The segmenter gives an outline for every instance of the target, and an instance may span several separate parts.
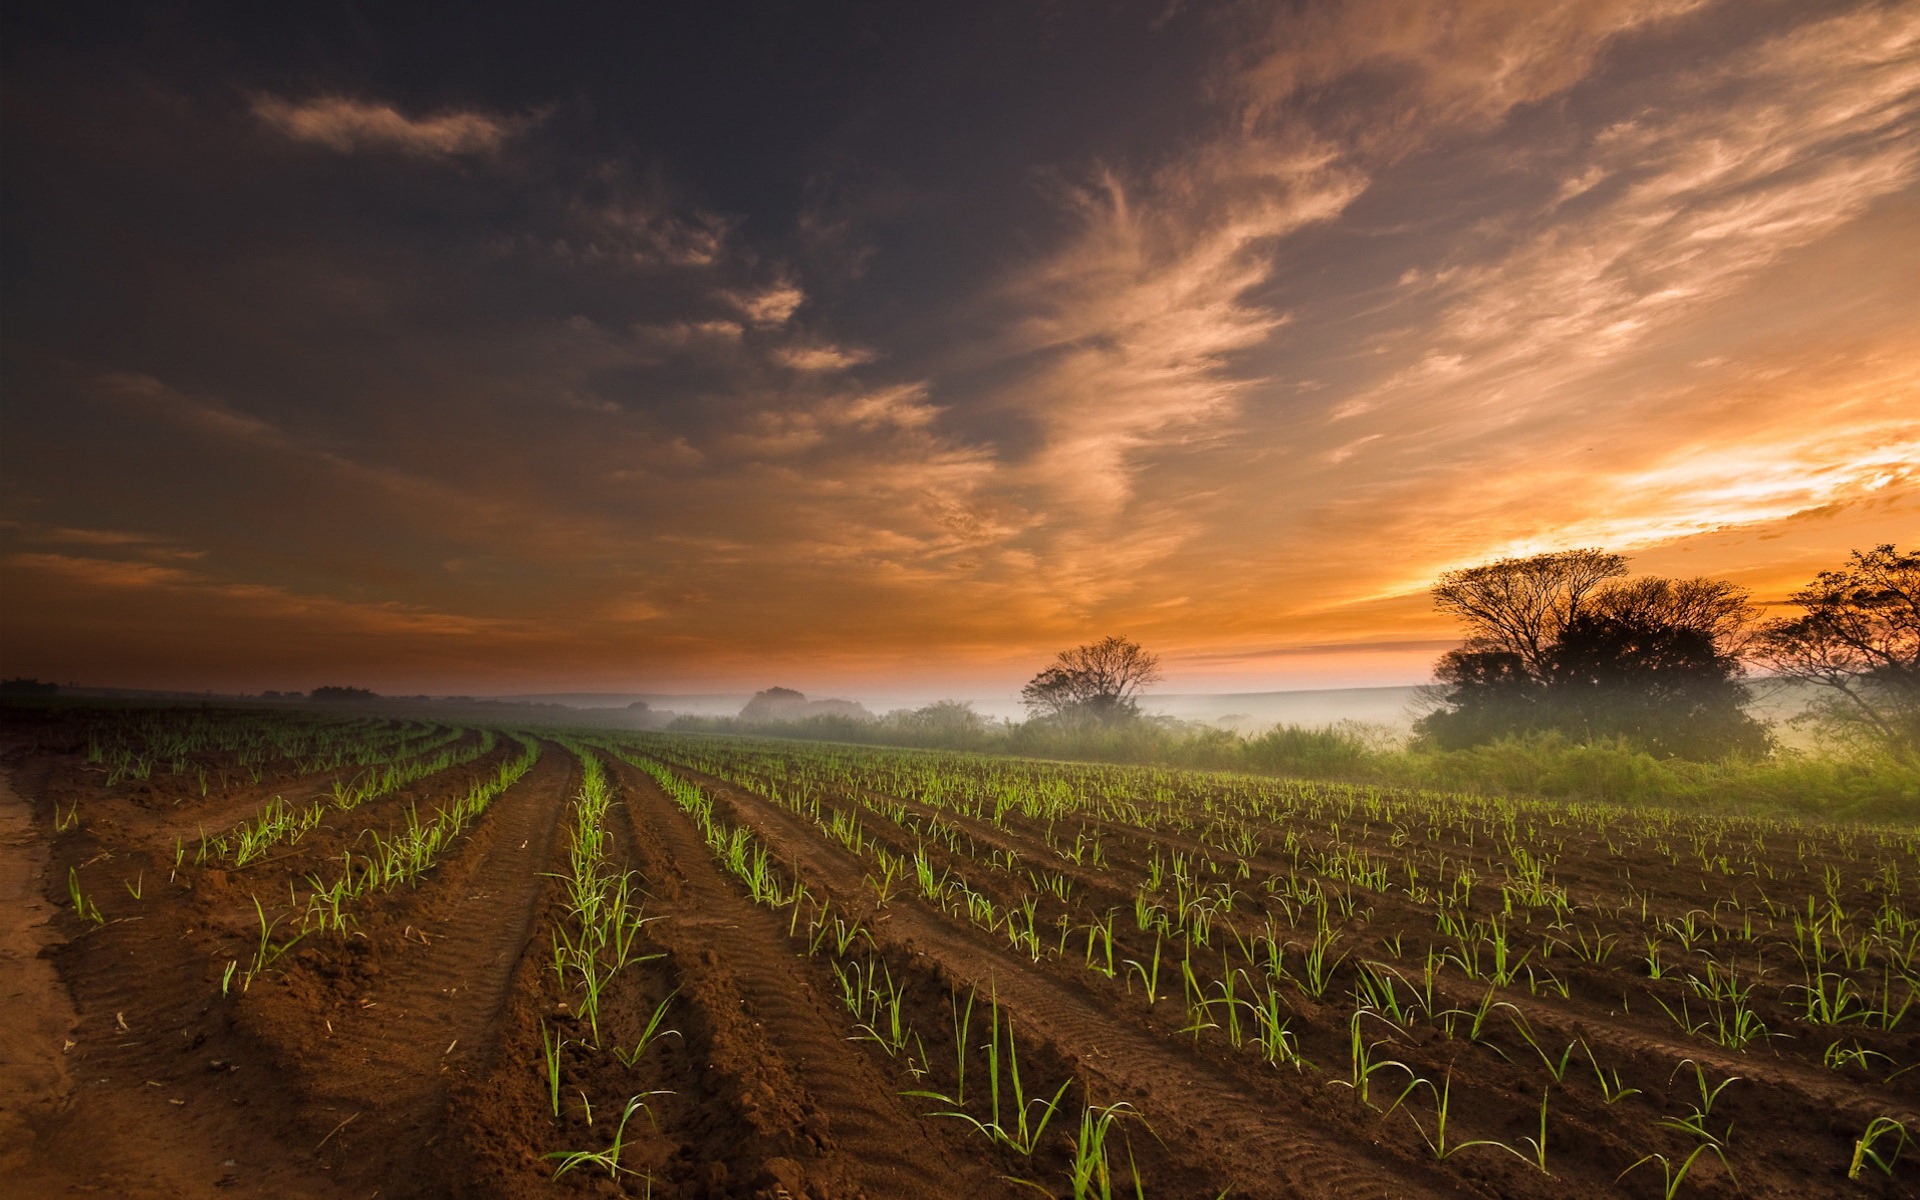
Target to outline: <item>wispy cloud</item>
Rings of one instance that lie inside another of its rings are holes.
[[[1312,6],[1274,21],[1269,40],[1236,82],[1245,123],[1251,128],[1307,120],[1359,157],[1378,157],[1415,149],[1438,128],[1493,125],[1517,107],[1563,93],[1586,78],[1607,46],[1620,36],[1702,8],[1709,0],[1576,0],[1547,7],[1529,0],[1356,0],[1352,3]],[[1342,87],[1363,72],[1372,86],[1363,90]]]
[[[1219,435],[1245,394],[1267,380],[1234,357],[1269,343],[1288,320],[1253,297],[1278,271],[1280,244],[1291,234],[1337,220],[1371,185],[1375,168],[1453,127],[1491,124],[1518,106],[1565,91],[1585,77],[1611,38],[1697,7],[1700,0],[1649,0],[1575,5],[1544,18],[1536,5],[1511,0],[1443,5],[1372,2],[1277,15],[1271,39],[1221,91],[1238,120],[1131,185],[1109,170],[1094,184],[1068,193],[1081,228],[1072,241],[1019,279],[1011,294],[1030,311],[1012,344],[1022,353],[1042,355],[1040,367],[1017,387],[1018,401],[1048,433],[1033,470],[1068,508],[1087,514],[1116,514],[1128,503],[1138,456],[1173,441]],[[1365,73],[1373,86],[1361,93],[1337,90]]]
[[[1407,281],[1409,289],[1433,288],[1450,299],[1436,322],[1406,332],[1425,348],[1379,388],[1343,402],[1334,414],[1343,418],[1383,405],[1402,424],[1411,408],[1431,404],[1480,414],[1454,434],[1513,419],[1517,407],[1563,404],[1559,388],[1615,364],[1625,353],[1729,295],[1754,273],[1854,219],[1880,198],[1912,184],[1920,167],[1920,25],[1894,9],[1867,9],[1796,30],[1730,62],[1716,63],[1672,81],[1655,107],[1596,132],[1576,178],[1600,177],[1608,183],[1587,186],[1581,211],[1551,210],[1539,230],[1493,261],[1454,263]]]
[[[1015,283],[1009,295],[1030,312],[1018,327],[1012,345],[1041,364],[1018,385],[1013,401],[1037,418],[1048,438],[1030,470],[1063,505],[1086,516],[1115,516],[1130,497],[1131,456],[1144,447],[1187,436],[1202,423],[1225,415],[1249,381],[1230,371],[1231,355],[1261,344],[1286,318],[1247,299],[1245,294],[1268,277],[1273,241],[1307,224],[1332,218],[1358,190],[1358,181],[1312,156],[1269,169],[1249,196],[1213,219],[1194,212],[1179,198],[1136,203],[1114,175],[1072,197],[1082,228],[1070,246]],[[1161,184],[1185,199],[1227,181],[1211,177],[1203,167]]]
[[[744,290],[731,293],[729,297],[741,313],[753,324],[764,326],[778,326],[786,323],[806,300],[805,292],[791,281],[781,281],[756,290]]]
[[[825,372],[840,371],[872,361],[875,356],[872,351],[858,348],[849,348],[826,344],[804,344],[781,347],[774,352],[774,357],[784,365],[803,372]]]
[[[408,117],[389,103],[338,96],[322,96],[298,102],[271,95],[260,95],[254,98],[251,111],[265,125],[291,139],[318,145],[343,154],[378,150],[394,151],[415,156],[446,158],[492,154],[531,123],[533,118],[496,116],[473,110],[447,110],[420,117]]]
[[[677,205],[653,187],[627,186],[612,198],[590,202],[583,200],[571,204],[569,227],[549,242],[547,248],[562,259],[636,266],[710,267],[720,263],[728,253],[731,224],[724,218],[689,205]]]
[[[842,132],[764,161],[703,149],[702,115],[615,110],[620,88],[584,81],[563,123],[511,96],[413,108],[338,85],[211,111],[185,86],[133,136],[45,127],[28,245],[53,263],[139,321],[78,329],[22,293],[5,360],[31,434],[9,438],[1,536],[11,643],[60,643],[81,658],[123,629],[192,630],[235,662],[348,645],[374,668],[580,678],[709,671],[761,686],[777,662],[915,674],[931,660],[985,663],[1009,679],[1058,646],[1124,629],[1196,673],[1421,672],[1451,632],[1423,595],[1435,572],[1502,553],[1597,542],[1685,571],[1738,571],[1764,540],[1770,581],[1830,563],[1853,539],[1897,534],[1920,500],[1920,306],[1912,199],[1920,192],[1920,26],[1907,5],[1851,0],[1813,6],[1718,0],[1354,0],[1178,12],[1153,35],[1195,62],[1139,83],[1155,118],[1104,125],[1097,105],[1028,138],[794,113]],[[74,204],[53,183],[97,168],[204,203],[141,214],[135,187]],[[355,168],[314,189],[315,155],[341,167],[371,156],[441,165],[396,177]],[[98,212],[130,216],[126,236],[102,237]]]
[[[206,572],[161,564],[48,553],[16,553],[5,556],[4,565],[13,571],[56,579],[92,592],[107,590],[172,594],[230,605],[252,619],[309,623],[304,633],[313,634],[312,621],[335,631],[399,636],[494,637],[531,628],[527,623],[435,612],[393,601],[359,604],[324,596],[303,595],[281,586],[222,580]]]

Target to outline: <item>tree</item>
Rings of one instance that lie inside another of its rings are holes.
[[[1631,599],[1606,597],[1607,602],[1575,617],[1562,630],[1550,656],[1549,707],[1555,725],[1581,737],[1616,736],[1655,755],[1705,759],[1734,752],[1763,753],[1769,744],[1765,729],[1743,710],[1751,696],[1739,680],[1743,668],[1732,648],[1742,637],[1745,626],[1732,626],[1719,638],[1708,615],[1679,613],[1655,603],[1636,608]]]
[[[1484,743],[1505,735],[1547,728],[1548,698],[1544,681],[1528,670],[1519,654],[1503,650],[1472,650],[1463,648],[1445,653],[1434,667],[1437,683],[1434,710],[1415,723],[1418,734],[1446,750]]]
[[[1723,580],[1646,578],[1622,582],[1626,561],[1619,555],[1588,549],[1510,559],[1445,574],[1434,589],[1435,605],[1466,621],[1468,635],[1462,648],[1446,653],[1436,665],[1438,704],[1418,725],[1420,734],[1444,748],[1462,747],[1517,733],[1558,730],[1580,740],[1618,736],[1651,753],[1697,757],[1765,750],[1766,731],[1743,711],[1750,696],[1740,681],[1740,655],[1755,615],[1744,590]]]
[[[1771,621],[1762,627],[1754,647],[1754,658],[1784,679],[1812,684],[1825,691],[1817,711],[1841,730],[1863,733],[1903,759],[1920,758],[1920,552],[1900,552],[1891,544],[1882,544],[1869,551],[1854,551],[1844,568],[1820,572],[1813,581],[1790,598],[1804,615]]]
[[[912,710],[896,710],[885,718],[887,724],[919,741],[949,746],[975,745],[984,741],[990,727],[989,722],[972,708],[971,703],[948,699]]]
[[[1059,653],[1053,663],[1033,678],[1022,690],[1022,702],[1033,717],[1114,722],[1136,717],[1138,693],[1161,679],[1157,657],[1136,643],[1114,635]]]
[[[1546,678],[1546,655],[1567,622],[1577,616],[1590,595],[1605,581],[1627,574],[1624,557],[1596,549],[1579,549],[1497,561],[1443,574],[1432,590],[1436,606],[1466,622],[1469,630],[1466,652],[1504,652],[1518,657],[1521,668],[1536,680]]]

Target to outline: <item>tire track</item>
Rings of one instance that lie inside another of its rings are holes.
[[[874,929],[937,961],[952,978],[979,988],[994,988],[1001,1002],[1109,1092],[1130,1098],[1168,1145],[1184,1144],[1190,1156],[1209,1163],[1235,1182],[1235,1194],[1250,1197],[1316,1196],[1394,1200],[1407,1196],[1473,1195],[1459,1181],[1395,1161],[1361,1161],[1346,1148],[1307,1129],[1304,1122],[1327,1119],[1295,1104],[1292,1112],[1277,1111],[1270,1101],[1249,1095],[1239,1080],[1210,1063],[1168,1046],[1163,1039],[1092,1007],[1085,996],[911,901],[886,907]],[[728,805],[735,821],[749,827],[813,883],[843,898],[861,893],[865,869],[793,813],[703,774],[670,764]]]
[[[579,778],[578,764],[567,751],[549,743],[527,775],[499,796],[469,836],[477,843],[443,865],[417,927],[424,943],[408,940],[404,957],[389,957],[365,1002],[316,1042],[303,1063],[317,1121],[353,1121],[330,1140],[324,1166],[385,1188],[425,1187],[438,1165],[420,1150],[439,1141],[445,1127],[447,1098],[454,1074],[469,1075],[483,1068],[490,1035],[532,936],[542,879],[551,857],[558,821]]]
[[[691,985],[698,974],[714,976],[722,994],[733,994],[764,1038],[765,1053],[773,1057],[759,1069],[802,1089],[817,1128],[800,1130],[793,1144],[814,1149],[804,1171],[811,1194],[896,1200],[1019,1195],[976,1161],[953,1153],[897,1095],[901,1085],[847,1039],[843,1011],[813,983],[805,961],[796,955],[778,918],[742,897],[714,863],[698,833],[654,782],[631,765],[614,760],[614,770],[628,801],[636,851],[656,861],[640,864],[656,895],[675,899],[674,909],[651,928],[654,939],[672,946],[683,977]],[[818,1119],[831,1113],[831,1128]]]
[[[159,916],[170,902],[157,895],[147,904],[127,905],[122,895],[104,924],[82,927],[67,910],[58,923],[72,934],[52,955],[77,1013],[65,1056],[72,1086],[60,1112],[41,1129],[41,1154],[69,1174],[68,1193],[101,1192],[119,1196],[168,1198],[211,1193],[215,1187],[242,1187],[260,1195],[324,1198],[342,1194],[333,1180],[313,1174],[308,1156],[287,1149],[308,1144],[297,1095],[291,1088],[260,1089],[259,1080],[278,1070],[275,1053],[224,1012],[212,939],[197,928],[182,929]],[[120,871],[145,867],[149,889],[160,889],[165,870],[137,853],[116,852],[83,826],[59,841],[55,856],[70,863],[112,860]],[[96,875],[89,885],[104,895],[113,884]],[[193,902],[172,901],[172,912],[193,912]],[[46,891],[59,891],[57,874]]]

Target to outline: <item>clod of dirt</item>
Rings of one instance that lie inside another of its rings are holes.
[[[758,1188],[755,1200],[811,1200],[805,1189],[801,1169],[792,1159],[776,1157],[766,1161],[755,1181]]]

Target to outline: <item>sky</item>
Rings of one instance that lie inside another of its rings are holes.
[[[1417,683],[1458,635],[1425,590],[1440,572],[1502,556],[1589,545],[1627,553],[1637,573],[1731,578],[1771,604],[1855,549],[1920,537],[1920,6],[1799,0],[1354,0],[1348,3],[1006,0],[943,4],[829,3],[446,5],[8,4],[0,62],[0,672],[72,683],[237,690],[352,684],[395,693],[801,689],[917,695],[1009,693],[1060,649],[1115,632],[1160,653],[1170,692]]]

